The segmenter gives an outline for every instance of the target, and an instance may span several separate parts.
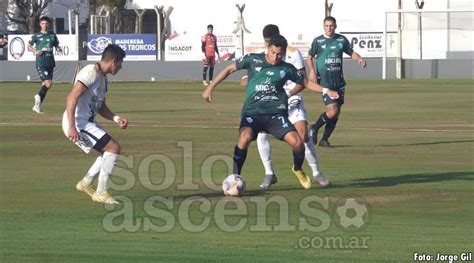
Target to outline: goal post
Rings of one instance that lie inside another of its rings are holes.
[[[474,51],[473,34],[474,36],[474,26],[473,22],[474,14],[474,10],[454,10],[450,9],[440,10],[405,10],[402,9],[394,11],[389,11],[385,12],[384,30],[384,46],[388,48],[388,32],[396,32],[396,37],[390,39],[395,39],[396,50],[395,55],[387,53],[387,48],[384,49],[382,75],[383,80],[387,78],[387,58],[396,58],[396,78],[399,79],[403,76],[401,61],[406,59],[421,60],[464,59],[472,59]]]

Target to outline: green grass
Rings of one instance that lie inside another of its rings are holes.
[[[0,89],[0,262],[132,262],[157,261],[220,262],[226,260],[240,262],[411,262],[414,252],[430,254],[472,252],[472,219],[474,215],[474,108],[474,89],[471,80],[410,80],[398,81],[350,80],[338,126],[331,139],[334,149],[317,149],[322,170],[334,184],[333,188],[303,190],[291,172],[292,157],[287,144],[272,139],[274,163],[280,182],[267,191],[259,191],[258,186],[263,174],[255,144],[251,145],[243,173],[249,194],[239,199],[224,198],[219,190],[206,188],[203,179],[210,179],[219,184],[228,173],[223,161],[216,161],[209,173],[202,174],[203,164],[218,156],[230,158],[236,141],[243,90],[236,83],[226,82],[215,90],[213,103],[207,104],[201,98],[202,85],[196,82],[111,83],[107,100],[111,109],[131,122],[128,129],[120,130],[112,124],[98,119],[121,144],[126,161],[120,161],[113,182],[126,190],[115,187],[111,192],[125,202],[117,207],[105,207],[94,203],[85,195],[75,191],[74,186],[95,159],[95,154],[86,155],[65,139],[59,123],[71,85],[56,84],[46,98],[43,115],[34,114],[30,109],[39,83],[2,83]],[[337,208],[347,198],[360,198],[368,204],[369,222],[361,229],[345,229],[339,225]],[[305,90],[305,104],[312,121],[324,110],[318,95]],[[340,247],[317,242],[337,239],[347,241],[351,239],[366,240],[366,246]],[[234,233],[222,228],[223,204],[228,211],[241,214],[225,216],[225,223],[234,226],[242,222],[242,228]],[[326,207],[313,200],[306,209],[299,208],[303,201],[317,197],[327,203]],[[319,231],[302,230],[303,218]],[[198,189],[183,188],[182,184],[191,179]],[[166,178],[171,179],[171,186],[159,190]],[[183,159],[183,148],[193,147]],[[167,206],[157,198],[168,198]],[[260,207],[272,201],[265,210]]]

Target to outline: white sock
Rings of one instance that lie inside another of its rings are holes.
[[[318,162],[316,153],[316,149],[311,139],[306,143],[305,144],[305,156],[312,171],[314,177],[320,173],[318,167]]]
[[[97,158],[88,171],[82,180],[86,185],[91,185],[96,175],[97,176],[99,173],[101,168],[102,162],[102,156],[98,156]]]
[[[257,148],[265,170],[265,174],[274,174],[274,172],[272,164],[271,153],[271,145],[269,141],[269,134],[260,132],[257,137]]]
[[[109,180],[118,158],[118,154],[113,153],[109,152],[104,152],[102,159],[103,159],[99,175],[97,190],[97,194],[99,195],[107,191],[108,185]]]

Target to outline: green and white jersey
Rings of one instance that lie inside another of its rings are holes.
[[[287,114],[288,110],[288,97],[284,89],[285,83],[289,80],[302,85],[303,77],[293,65],[282,61],[277,65],[272,65],[267,62],[264,54],[247,54],[236,61],[236,66],[238,70],[243,69],[247,69],[249,78],[246,90],[244,103],[241,114],[243,116],[263,114]]]
[[[43,52],[42,55],[36,56],[36,67],[44,67],[48,68],[51,67],[55,67],[55,62],[53,50],[53,47],[58,47],[59,43],[58,39],[55,33],[51,31],[47,33],[38,32],[33,35],[30,44],[37,50]]]
[[[312,57],[316,57],[316,67],[317,73],[320,79],[320,84],[324,87],[335,90],[337,90],[345,86],[345,83],[343,75],[343,52],[352,57],[353,50],[347,38],[339,34],[335,34],[332,38],[328,38],[323,35],[317,37],[313,40],[308,54]]]

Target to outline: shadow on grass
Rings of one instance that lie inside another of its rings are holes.
[[[392,186],[402,184],[408,184],[427,183],[449,181],[455,180],[459,180],[474,181],[474,172],[455,172],[433,173],[407,174],[397,176],[387,177],[380,177],[364,178],[356,180],[346,185],[337,185],[333,186],[334,188],[357,187],[381,187]]]
[[[273,191],[273,193],[284,192],[296,190],[300,190],[305,191],[303,188],[295,186],[296,187],[290,187],[278,188],[276,187],[268,189],[262,189],[246,190],[243,196],[242,197],[262,196],[271,195]],[[190,198],[192,198],[190,199],[202,197],[207,198],[224,197],[222,191],[213,191],[215,192],[199,193],[193,193],[173,196],[175,199],[181,201]]]

